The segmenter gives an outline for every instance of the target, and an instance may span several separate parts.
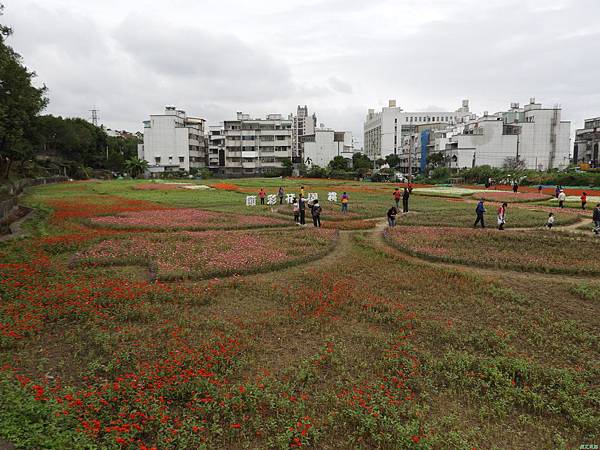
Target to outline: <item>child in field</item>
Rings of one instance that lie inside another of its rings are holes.
[[[345,191],[341,197],[341,212],[344,213],[348,213],[348,209],[349,197]]]
[[[546,226],[548,229],[552,229],[552,228],[554,224],[555,218],[553,213],[549,213],[549,214]]]
[[[587,202],[587,193],[585,192],[583,192],[580,198],[581,202],[581,208],[584,210]]]
[[[497,215],[498,227],[499,230],[504,230],[504,226],[506,222],[506,213],[507,203],[503,203],[498,209]]]

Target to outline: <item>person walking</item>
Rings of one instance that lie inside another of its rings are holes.
[[[301,186],[300,191],[300,197],[304,197],[305,192],[304,190],[304,186]]]
[[[561,191],[561,189],[560,185],[557,185],[555,189],[555,196],[558,200],[559,195]]]
[[[584,211],[587,201],[587,193],[585,192],[583,192],[580,198],[581,202],[581,207]]]
[[[398,213],[397,207],[393,206],[387,211],[388,226],[390,227],[394,227],[396,223],[396,216]]]
[[[305,220],[306,200],[301,195],[298,200],[299,210],[299,215],[300,225],[305,225]]]
[[[293,208],[294,222],[297,224],[299,224],[299,218],[300,210],[298,200],[295,196],[293,199],[292,208]]]
[[[349,197],[346,192],[343,192],[342,196],[341,197],[341,211],[343,214],[347,214],[348,213],[348,209]]]
[[[394,199],[397,209],[399,206],[399,202],[402,196],[402,194],[399,190],[399,188],[395,188],[395,190],[393,194]]]
[[[484,217],[486,210],[484,206],[484,200],[482,199],[481,198],[477,205],[476,209],[476,213],[477,217],[475,223],[474,222],[474,227],[475,229],[480,222],[481,224],[481,228],[485,228]]]
[[[597,235],[600,233],[600,203],[598,203],[594,209],[593,212],[594,233]]]
[[[403,213],[408,213],[409,211],[409,203],[410,191],[408,188],[404,188],[403,195],[402,193],[403,209]]]
[[[313,221],[314,226],[317,227],[321,227],[320,214],[321,216],[322,209],[317,199],[316,198],[313,202],[311,209],[311,213]]]
[[[564,191],[565,190],[561,190],[558,196],[559,206],[560,208],[564,208],[564,203],[566,199],[566,195]]]
[[[280,205],[282,205],[284,196],[285,194],[284,189],[281,185],[278,190],[278,196],[280,201]]]
[[[518,193],[518,190],[519,186],[517,181],[515,180],[513,183],[513,193]]]
[[[555,221],[555,218],[553,213],[549,213],[548,219],[546,225],[546,226],[548,229],[552,229],[553,226]]]
[[[498,227],[499,230],[504,230],[504,226],[506,221],[505,219],[506,213],[507,203],[503,203],[498,209],[497,213]]]
[[[542,185],[539,185],[538,188],[538,194],[542,195],[540,194],[542,194]]]
[[[260,204],[263,205],[265,204],[265,199],[266,193],[264,189],[265,188],[261,188],[259,192]]]

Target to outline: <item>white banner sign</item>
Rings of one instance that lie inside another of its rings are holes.
[[[246,206],[256,206],[256,196],[246,196]]]

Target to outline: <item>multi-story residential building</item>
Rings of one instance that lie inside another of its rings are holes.
[[[173,171],[181,171],[190,172],[190,170],[206,167],[206,142],[204,134],[204,119],[188,117],[183,110],[179,110],[172,106],[166,106],[164,114],[150,116],[150,120],[144,121],[143,144],[138,145],[138,158],[148,161],[150,173],[157,173]]]
[[[208,147],[208,167],[211,172],[222,175],[225,175],[225,137],[223,125],[217,126],[209,126]]]
[[[445,136],[449,128],[448,124],[443,122],[438,122],[429,124],[417,125],[412,132],[403,136],[402,145],[402,152],[398,154],[400,170],[406,174],[423,173],[426,167],[427,161],[427,155],[434,150],[436,141],[436,136]]]
[[[364,149],[367,156],[372,159],[384,158],[388,155],[402,153],[403,136],[414,132],[417,126],[435,123],[444,123],[450,125],[462,122],[470,116],[468,100],[464,100],[461,108],[453,112],[408,112],[397,106],[395,100],[390,100],[388,106],[383,108],[381,112],[376,113],[373,109],[369,109],[364,125]]]
[[[292,159],[294,163],[301,163],[303,160],[303,142],[301,137],[305,135],[312,135],[315,130],[317,122],[316,114],[309,115],[307,106],[302,107],[298,105],[296,115],[290,115],[293,121],[292,132]]]
[[[229,120],[224,122],[225,147],[225,173],[229,176],[250,176],[257,175],[283,168],[283,161],[291,161],[292,149],[292,119],[283,119],[280,114],[270,114],[264,119],[253,119],[248,115],[238,111],[236,120]]]
[[[600,167],[599,151],[600,143],[600,117],[584,120],[584,128],[576,130],[573,155],[573,162],[589,164],[592,168]]]
[[[508,111],[495,113],[491,115],[484,111],[483,117],[472,117],[462,123],[442,129],[429,129],[425,137],[424,130],[419,134],[419,147],[412,150],[422,154],[421,158],[426,158],[428,151],[442,152],[449,168],[456,169],[468,168],[484,165],[499,167],[518,165],[528,169],[541,170],[566,167],[569,163],[570,133],[570,122],[561,120],[562,112],[560,107],[545,108],[533,98],[521,109],[518,103],[513,103]]]
[[[337,132],[322,125],[318,128],[314,129],[313,134],[305,135],[301,138],[304,149],[304,162],[307,166],[316,165],[321,167],[325,167],[337,156],[352,159],[353,149],[352,133],[348,131]]]

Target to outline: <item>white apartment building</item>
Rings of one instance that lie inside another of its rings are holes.
[[[225,151],[225,173],[229,176],[247,176],[260,175],[266,172],[283,168],[283,161],[287,160],[291,162],[292,150],[292,130],[293,122],[291,118],[285,119],[279,114],[270,114],[264,119],[253,119],[247,114],[238,111],[236,120],[224,121]]]
[[[364,125],[364,151],[367,156],[372,159],[384,158],[388,155],[401,153],[403,136],[414,132],[416,126],[440,122],[452,125],[462,122],[465,118],[470,116],[468,100],[464,100],[461,108],[453,112],[440,112],[436,111],[428,112],[408,112],[397,106],[395,100],[390,100],[388,106],[383,108],[381,112],[376,113],[373,109],[369,109]]]
[[[600,143],[600,117],[584,120],[584,128],[576,130],[573,157],[573,162],[589,164],[592,168],[600,167],[599,151]]]
[[[306,135],[301,138],[304,148],[304,162],[307,166],[316,165],[321,167],[325,167],[337,156],[341,156],[352,160],[353,146],[352,133],[348,131],[337,132],[329,128],[325,128],[321,123],[320,127],[315,129],[312,135]]]
[[[302,107],[298,105],[296,115],[292,115],[291,117],[293,121],[292,132],[292,161],[299,163],[303,160],[303,143],[301,137],[305,135],[311,135],[314,133],[317,123],[317,119],[315,114],[309,115],[307,106]]]
[[[441,136],[437,139],[446,139],[443,144],[450,167],[456,169],[487,165],[494,167],[504,167],[509,160],[518,161],[527,169],[542,170],[567,167],[570,162],[570,121],[562,121],[562,111],[560,107],[545,108],[533,98],[521,109],[518,103],[513,103],[508,111],[488,115],[486,111],[483,116],[464,125],[461,129],[449,130],[445,137]],[[442,142],[432,145],[441,151]]]
[[[183,171],[188,172],[192,169],[206,167],[206,145],[204,133],[204,119],[186,116],[185,111],[177,109],[173,106],[166,106],[164,114],[150,116],[150,120],[144,121],[143,144],[138,145],[138,158],[148,161],[150,173],[157,173],[173,171]]]
[[[208,145],[208,167],[211,172],[219,174],[225,174],[225,135],[223,125],[217,126],[209,126]]]

